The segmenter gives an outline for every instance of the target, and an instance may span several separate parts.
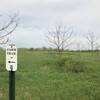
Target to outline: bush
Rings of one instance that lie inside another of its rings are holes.
[[[65,66],[65,62],[67,61],[67,58],[63,57],[57,59],[57,64],[60,66]]]
[[[80,72],[84,72],[86,69],[85,62],[81,60],[77,60],[70,57],[62,57],[58,59],[57,62],[58,66],[64,70],[68,72],[69,71],[77,73]]]

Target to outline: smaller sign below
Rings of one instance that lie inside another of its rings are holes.
[[[6,67],[7,71],[16,71],[17,69],[17,49],[15,45],[13,44],[9,44],[6,49]]]

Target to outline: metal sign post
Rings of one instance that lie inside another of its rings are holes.
[[[15,71],[9,71],[9,100],[15,100]]]
[[[7,46],[6,51],[6,68],[8,72],[9,70],[9,100],[15,100],[15,72],[17,69],[17,49],[15,45],[13,44],[11,44]]]

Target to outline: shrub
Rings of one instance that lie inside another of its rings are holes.
[[[31,51],[32,51],[35,49],[33,48],[28,49]]]
[[[57,59],[57,64],[60,66],[65,66],[65,62],[67,61],[67,58],[63,57]]]
[[[86,69],[85,62],[81,60],[77,60],[70,57],[62,57],[58,59],[57,62],[58,66],[63,69],[63,70],[68,72],[69,71],[77,73],[80,72],[84,72]]]

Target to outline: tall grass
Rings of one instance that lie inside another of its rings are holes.
[[[62,62],[60,62],[59,61],[57,65],[57,54],[53,55],[48,54],[48,52],[39,51],[19,50],[18,51],[18,69],[16,72],[16,100],[100,100],[100,57],[99,52],[98,56],[94,55],[93,57],[87,53],[84,52],[80,53],[81,59],[80,58],[78,55],[78,51],[77,53],[73,52],[69,55],[70,59],[68,59],[68,54],[66,53],[62,54],[64,55],[62,56],[66,58],[61,58]],[[5,69],[5,53],[4,51],[0,51],[0,64],[4,64],[3,70],[5,70],[5,71],[0,70],[0,100],[8,100],[8,72]],[[85,67],[88,68],[88,72],[87,69],[84,69]],[[82,66],[84,67],[79,67]],[[63,61],[64,59],[64,63]],[[74,67],[73,65],[74,63]],[[75,67],[76,65],[76,69]],[[66,72],[65,70],[66,68]]]

